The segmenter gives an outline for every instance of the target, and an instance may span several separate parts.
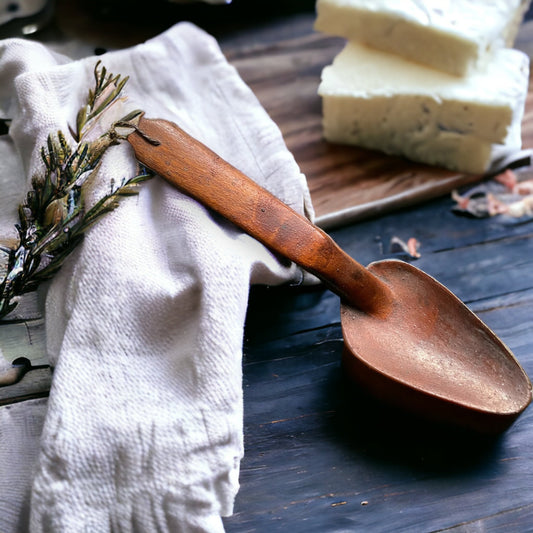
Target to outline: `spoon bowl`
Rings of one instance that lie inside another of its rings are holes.
[[[386,260],[369,264],[368,269],[391,288],[395,302],[385,318],[362,312],[352,305],[341,304],[341,320],[345,348],[343,352],[343,367],[349,377],[372,394],[387,402],[401,407],[431,420],[444,422],[486,433],[497,433],[506,429],[527,406],[531,400],[531,387],[529,379],[510,351],[495,334],[450,291],[431,277],[408,263],[394,260]]]

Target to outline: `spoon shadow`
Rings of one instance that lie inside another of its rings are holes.
[[[337,375],[328,383],[329,393],[335,397],[335,413],[331,420],[330,430],[332,439],[340,446],[379,462],[394,463],[441,475],[452,475],[477,469],[492,461],[497,457],[503,438],[502,434],[486,435],[463,428],[432,421],[381,402],[358,387],[342,375]]]

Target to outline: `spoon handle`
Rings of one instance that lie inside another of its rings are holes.
[[[390,289],[380,280],[342,250],[327,234],[216,154],[173,123],[158,119],[148,119],[143,116],[139,121],[136,130],[127,137],[139,161],[182,191],[218,213],[264,244],[273,251],[289,259],[318,277],[346,302],[368,313],[378,314],[385,311],[392,300]]]

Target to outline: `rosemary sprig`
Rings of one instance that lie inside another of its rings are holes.
[[[97,126],[102,127],[103,116],[115,104],[124,98],[120,95],[128,79],[112,75],[98,62],[94,68],[95,86],[89,92],[86,105],[81,108],[77,116],[76,131],[71,133],[78,144],[73,149],[61,131],[49,135],[46,144],[41,150],[41,157],[44,163],[44,174],[33,177],[31,187],[18,211],[19,221],[15,226],[18,234],[18,244],[0,247],[6,258],[4,276],[0,284],[0,320],[16,307],[20,296],[37,288],[41,282],[50,278],[59,270],[65,260],[81,241],[86,231],[102,217],[117,207],[120,198],[137,194],[139,184],[153,176],[145,170],[138,175],[124,180],[89,208],[85,204],[85,191],[104,154],[110,146],[117,144],[122,137],[117,131],[117,124],[121,128],[134,123],[141,111],[135,111],[110,125],[108,130],[95,140],[86,142],[89,133]]]

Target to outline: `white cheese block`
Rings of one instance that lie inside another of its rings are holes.
[[[495,50],[505,47],[512,47],[520,24],[531,0],[317,0],[315,30],[363,43],[375,48],[397,54],[410,60],[459,76],[463,76],[487,60]]]
[[[331,142],[350,144],[403,156],[413,160],[465,172],[482,173],[489,167],[493,143],[507,144],[511,148],[520,149],[520,128],[528,88],[529,58],[519,50],[503,49],[496,52],[491,62],[482,69],[462,78],[440,72],[377,50],[353,42],[348,44],[331,65],[324,68],[318,92],[323,102],[323,131],[325,139]]]

